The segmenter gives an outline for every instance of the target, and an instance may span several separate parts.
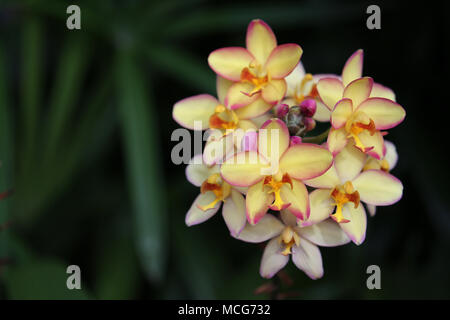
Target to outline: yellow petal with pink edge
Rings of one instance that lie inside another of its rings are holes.
[[[259,153],[263,155],[267,159],[271,161],[278,161],[283,154],[289,146],[290,138],[288,129],[283,121],[276,118],[272,118],[264,123],[261,127],[258,134],[258,149]]]
[[[260,97],[249,105],[238,109],[234,110],[239,119],[252,119],[256,117],[258,117],[264,114],[270,110],[273,106],[265,101]]]
[[[331,189],[316,189],[309,194],[310,208],[310,215],[308,219],[298,221],[298,225],[302,227],[310,226],[316,224],[325,220],[329,218],[333,211],[335,207],[334,202],[330,195],[331,193]]]
[[[361,201],[372,205],[383,206],[394,204],[401,199],[403,191],[403,185],[399,180],[390,174],[379,170],[368,170],[363,172],[352,181],[354,187],[359,193]]]
[[[382,134],[378,131],[376,131],[372,136],[369,131],[362,131],[358,136],[358,137],[362,144],[365,148],[365,150],[360,150],[363,151],[369,155],[377,159],[381,159],[383,156],[384,144],[384,140]]]
[[[212,203],[217,199],[214,193],[209,191],[209,192],[204,193],[197,196],[188,212],[187,213],[185,218],[185,222],[187,226],[191,226],[199,224],[211,218],[219,209],[223,201],[216,201],[214,207],[205,211],[204,211],[198,207],[206,206]]]
[[[215,108],[219,103],[217,99],[210,95],[206,94],[201,94],[181,100],[174,105],[172,115],[175,121],[182,126],[189,129],[194,129],[194,122],[198,122],[196,124],[202,130],[209,128],[209,119],[214,112]]]
[[[229,89],[233,83],[233,81],[228,80],[220,76],[217,76],[216,79],[216,88],[218,99],[220,103],[224,104],[225,100],[225,98]]]
[[[353,142],[349,142],[336,156],[334,160],[334,165],[339,177],[342,182],[351,181],[360,173],[365,164],[367,157],[367,155],[357,148],[355,147]]]
[[[258,222],[267,212],[271,203],[273,202],[274,198],[274,194],[268,192],[267,188],[264,187],[263,180],[249,187],[246,197],[246,214],[248,222],[253,225],[258,223]]]
[[[238,153],[227,159],[225,161],[222,165],[220,171],[223,178],[232,185],[242,187],[247,187],[255,184],[263,179],[263,175],[261,175],[261,171],[268,166],[268,161],[255,151],[247,151]]]
[[[344,87],[342,83],[338,78],[321,78],[317,84],[317,89],[320,97],[323,103],[331,110],[333,110],[335,105],[338,101],[342,99],[344,90]]]
[[[262,89],[261,94],[262,98],[268,103],[272,105],[274,105],[281,101],[284,97],[287,89],[287,87],[286,83],[284,79],[276,80],[278,79],[273,79]]]
[[[277,45],[277,41],[275,36],[271,28],[263,21],[259,19],[254,19],[249,25],[247,29],[246,42],[246,47],[253,55],[260,64],[264,64],[270,55],[273,50]]]
[[[285,77],[293,71],[296,66],[299,62],[303,52],[302,48],[296,44],[283,44],[275,48],[270,55],[266,63],[265,68],[269,76],[273,79],[281,79]]]
[[[341,181],[337,173],[337,171],[334,165],[332,165],[326,172],[316,178],[304,180],[302,181],[307,185],[311,187],[325,189],[323,188],[330,189],[331,189],[340,184],[341,184]]]
[[[259,94],[248,95],[254,88],[253,84],[241,82],[237,82],[232,85],[229,89],[225,98],[225,105],[230,109],[236,109],[241,108],[247,106],[259,98]]]
[[[360,78],[353,81],[345,87],[343,97],[351,99],[353,104],[353,109],[356,110],[359,105],[364,101],[369,98],[372,89],[373,83],[372,78],[364,77],[365,78]]]
[[[301,143],[288,148],[280,160],[280,170],[284,173],[288,173],[291,178],[301,180],[315,178],[326,172],[332,164],[333,158],[330,152],[324,148],[315,144]]]
[[[249,51],[244,48],[238,47],[228,47],[224,48],[218,49],[210,53],[208,60],[209,66],[220,76],[232,81],[240,81],[241,73],[243,69],[249,66],[249,65],[254,59],[253,55]]]
[[[361,78],[362,74],[363,66],[363,50],[359,49],[347,60],[342,72],[342,79],[344,86],[346,86],[351,82],[356,79]]]
[[[376,129],[380,130],[384,130],[389,129],[394,127],[403,121],[405,117],[406,113],[404,109],[400,105],[393,101],[383,98],[369,98],[360,105],[357,110],[363,112],[370,118],[374,121]]]
[[[367,224],[367,217],[363,206],[361,203],[356,209],[353,203],[346,203],[343,208],[343,213],[344,219],[350,220],[348,222],[339,224],[340,226],[350,239],[357,245],[359,245],[363,243],[365,239]]]
[[[290,184],[283,184],[280,193],[282,199],[284,203],[290,203],[286,210],[293,214],[299,219],[305,219],[309,216],[310,212],[308,192],[304,184],[301,182],[291,178],[292,184],[292,189]]]
[[[346,145],[348,141],[347,134],[345,130],[345,128],[335,129],[331,128],[327,139],[327,145],[329,150],[334,156],[338,154]]]
[[[389,88],[378,83],[374,83],[372,89],[370,96],[371,97],[379,97],[388,99],[394,101],[396,101],[396,97],[395,94],[392,89]]]
[[[320,101],[316,101],[316,111],[313,117],[314,120],[321,122],[329,122],[330,120],[331,115],[331,111],[327,108],[325,104]]]
[[[335,105],[334,109],[331,114],[331,123],[333,127],[333,128],[338,129],[344,126],[351,115],[353,111],[353,107],[352,100],[347,98],[345,98],[341,100]]]

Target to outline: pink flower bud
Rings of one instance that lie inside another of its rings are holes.
[[[307,99],[303,101],[302,101],[299,106],[302,114],[303,115],[306,117],[311,117],[315,114],[316,110],[316,101],[313,99]]]
[[[287,114],[289,111],[289,106],[286,104],[278,104],[275,108],[275,112],[277,117],[280,118],[284,118]]]
[[[302,143],[302,138],[298,136],[291,136],[290,141],[290,146],[292,146]]]
[[[257,138],[258,136],[256,131],[247,131],[241,141],[241,147],[242,151],[256,151],[257,149]]]
[[[306,131],[310,131],[314,129],[316,125],[316,123],[314,119],[310,118],[304,118],[304,120],[303,121],[306,128]]]

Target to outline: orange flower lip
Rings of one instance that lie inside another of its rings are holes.
[[[266,75],[262,77],[258,77],[253,74],[248,67],[247,67],[242,70],[241,75],[241,81],[244,82],[248,82],[254,85],[255,88],[250,92],[249,93],[243,92],[242,93],[248,96],[252,96],[260,92],[267,84],[270,80],[268,75]]]
[[[215,110],[214,114],[210,116],[209,122],[210,128],[215,129],[225,129],[223,130],[232,129],[236,129],[239,122],[239,120],[236,115],[233,111],[228,109],[224,106],[222,105],[218,105],[215,109]],[[221,116],[228,118],[230,120],[224,120]]]
[[[282,177],[281,181],[277,181],[273,176],[267,176],[264,178],[263,187],[267,186],[271,188],[268,192],[269,193],[274,193],[275,198],[273,202],[269,207],[270,209],[279,211],[288,208],[290,205],[290,203],[285,203],[281,197],[281,192],[280,194],[281,187],[285,184],[290,184],[292,190],[293,188],[292,180],[287,173],[282,176]]]
[[[336,210],[335,214],[331,215],[334,220],[339,223],[346,223],[351,221],[346,219],[343,216],[342,209],[345,204],[349,202],[353,202],[356,209],[360,203],[360,196],[358,191],[354,190],[352,183],[348,181],[342,186],[338,186],[333,189],[331,193],[331,197],[335,200]]]

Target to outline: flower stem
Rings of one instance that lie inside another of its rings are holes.
[[[320,134],[316,136],[308,137],[303,138],[302,140],[303,142],[320,144],[326,140],[330,130],[330,128],[327,129],[327,130]]]

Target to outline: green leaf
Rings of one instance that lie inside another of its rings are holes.
[[[76,289],[70,290],[66,286],[67,278],[71,275],[66,273],[67,266],[59,261],[51,259],[40,259],[19,265],[11,268],[6,279],[6,287],[8,298],[13,299],[27,300],[32,299],[44,300],[51,299],[65,300],[78,299],[88,299],[90,295],[82,283],[80,290]],[[83,269],[81,269],[81,279],[83,279]]]
[[[130,194],[133,206],[134,224],[138,255],[144,267],[145,273],[151,281],[160,282],[164,274],[166,262],[167,214],[165,210],[165,186],[162,174],[163,170],[160,160],[161,149],[158,143],[158,128],[157,121],[154,116],[157,110],[147,93],[152,90],[130,53],[121,52],[118,57],[116,70],[119,114],[124,146]]]

